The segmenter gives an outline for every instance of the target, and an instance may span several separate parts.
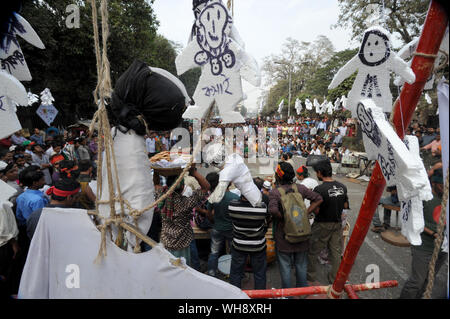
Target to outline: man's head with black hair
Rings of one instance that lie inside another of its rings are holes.
[[[92,167],[91,162],[88,160],[82,160],[78,163],[79,171],[81,172],[85,172],[89,171]]]
[[[47,191],[47,195],[50,195],[53,204],[61,204],[68,207],[72,207],[77,200],[80,192],[81,187],[79,182],[74,179],[61,179],[56,181],[54,185]]]
[[[293,168],[291,164],[287,162],[280,162],[276,170],[276,172],[275,177],[278,183],[282,185],[288,184],[292,184],[295,173]]]
[[[318,179],[322,181],[323,179],[323,177],[332,177],[332,167],[329,159],[325,159],[327,160],[321,160],[314,164],[313,167],[314,171],[316,172]]]
[[[64,160],[59,162],[59,169],[61,178],[78,178],[79,174],[79,169],[75,162],[71,160]]]
[[[19,182],[25,187],[27,187],[31,189],[38,189],[42,188],[45,184],[45,180],[43,172],[41,171],[39,167],[35,165],[31,165],[20,172],[19,177]]]
[[[216,172],[210,172],[212,173],[208,173],[205,178],[207,178],[206,179],[210,185],[210,188],[212,192],[214,191],[217,186],[219,182],[219,174]]]
[[[264,181],[263,179],[259,177],[257,177],[253,178],[254,185],[255,184],[258,188],[260,190],[262,190],[263,189]]]

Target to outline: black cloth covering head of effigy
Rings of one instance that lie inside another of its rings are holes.
[[[145,124],[142,118],[145,120],[149,130],[170,130],[176,127],[180,124],[186,105],[186,100],[185,96],[177,84],[167,77],[157,72],[153,72],[147,64],[136,59],[131,65],[119,78],[112,94],[111,103],[108,108],[108,112],[110,120],[113,125],[120,125],[124,127],[128,130],[133,129],[137,134],[142,136],[146,134],[146,129]]]

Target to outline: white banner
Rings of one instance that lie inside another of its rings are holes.
[[[447,170],[449,163],[449,100],[449,87],[448,83],[444,83],[445,79],[442,79],[439,83],[437,87],[439,112],[440,130],[441,137],[442,153],[443,168],[444,182],[446,179]],[[447,221],[446,226],[446,234],[447,240],[445,249],[448,253],[448,238],[449,210],[449,206],[447,202],[446,213],[446,217]]]

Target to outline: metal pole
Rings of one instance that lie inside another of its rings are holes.
[[[291,97],[291,76],[292,70],[290,65],[289,74],[289,90],[288,107],[288,121],[290,117],[290,113]]]
[[[435,58],[443,38],[448,21],[448,17],[444,8],[438,1],[432,0],[418,45],[417,50],[418,54],[414,56],[411,67],[416,76],[416,81],[411,85],[407,83],[404,84],[402,91],[393,108],[394,115],[393,120],[393,126],[400,138],[403,138],[405,134],[404,130],[408,127],[422,93],[424,86],[432,71]],[[379,201],[382,195],[386,183],[382,174],[380,167],[377,162],[365,194],[361,208],[349,242],[347,246],[335,280],[333,286],[331,297],[338,298],[342,292],[360,248],[368,231]]]

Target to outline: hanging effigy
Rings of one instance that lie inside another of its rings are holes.
[[[49,127],[56,117],[58,113],[58,110],[53,106],[54,99],[49,89],[47,88],[41,92],[41,103],[40,107],[36,110],[36,114],[48,125]]]
[[[278,107],[278,108],[277,112],[281,114],[282,111],[284,106],[284,98],[280,103]]]
[[[5,4],[2,4],[0,20],[0,138],[4,138],[21,129],[22,127],[16,115],[16,105],[28,105],[28,100],[26,90],[19,81],[31,81],[31,76],[18,41],[16,38],[17,34],[29,43],[39,48],[44,49],[44,45],[29,23],[21,16],[16,12],[20,10],[20,3],[9,2]]]
[[[386,181],[387,186],[396,186],[399,199],[402,204],[403,225],[405,225],[405,236],[410,240],[412,244],[420,244],[420,233],[423,229],[423,215],[418,202],[432,199],[431,186],[423,163],[415,146],[418,142],[412,137],[407,137],[403,142],[398,136],[387,120],[385,115],[382,110],[370,99],[362,99],[357,106],[357,117],[363,133],[363,140],[366,152],[369,159],[378,161],[383,175]]]
[[[202,1],[194,1],[194,13],[196,20],[192,33],[195,35],[175,61],[178,76],[195,67],[201,67],[202,72],[197,86],[193,96],[196,105],[188,107],[182,117],[189,119],[202,119],[211,106],[215,102],[217,106],[223,123],[241,123],[245,121],[240,113],[234,110],[238,103],[244,99],[244,94],[242,90],[242,78],[255,86],[259,86],[261,79],[259,67],[254,59],[245,50],[240,39],[236,40],[237,32],[233,32],[233,20],[228,10],[220,0],[211,0],[206,3]]]
[[[357,71],[357,75],[351,90],[348,95],[348,109],[350,109],[353,117],[357,118],[356,108],[360,100],[366,98],[372,99],[378,107],[381,107],[384,112],[391,112],[392,108],[392,95],[389,88],[391,70],[403,78],[411,85],[415,80],[415,76],[410,67],[398,56],[393,52],[389,32],[380,26],[375,26],[366,30],[358,53],[337,72],[329,86],[328,89],[334,89],[344,80]]]
[[[310,103],[312,102],[308,99],[305,99],[305,106],[306,110],[313,110],[313,103]]]
[[[446,32],[440,46],[438,55],[434,63],[435,70],[439,65],[440,62],[444,59],[448,59],[449,51],[449,29],[447,26]],[[417,37],[403,47],[398,53],[399,57],[405,60],[413,57],[417,49],[417,46],[419,41],[419,37]],[[434,88],[435,80],[435,73],[433,72],[429,78],[428,78],[424,88],[424,90],[431,90]],[[394,84],[399,87],[403,86],[404,82],[401,77],[395,77]],[[409,67],[412,62],[412,58],[408,63]]]

